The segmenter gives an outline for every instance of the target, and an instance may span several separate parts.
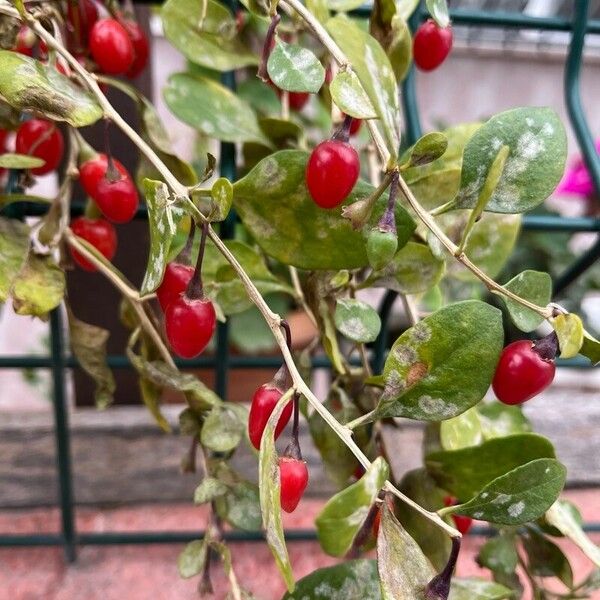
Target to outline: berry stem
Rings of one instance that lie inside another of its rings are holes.
[[[257,74],[258,78],[262,80],[263,82],[268,83],[270,80],[267,69],[267,65],[270,54],[271,53],[272,45],[276,29],[281,19],[280,15],[276,13],[272,17],[265,39],[262,51],[261,62]]]
[[[395,207],[398,193],[399,185],[398,181],[399,175],[396,170],[392,175],[389,196],[386,209],[383,214],[378,224],[379,231],[385,232],[396,233]]]
[[[281,328],[284,329],[286,338],[286,343],[289,350],[291,351],[292,347],[292,340],[291,329],[287,320],[283,319],[281,319],[280,324]]]
[[[201,236],[199,252],[194,273],[189,283],[185,293],[186,297],[190,299],[201,299],[204,297],[202,275],[202,266],[205,249],[208,230],[208,223],[202,223],[202,234]]]
[[[340,126],[334,133],[331,138],[333,140],[342,141],[340,142],[348,143],[353,117],[345,115],[344,119]]]
[[[181,264],[187,265],[191,265],[191,258],[196,229],[194,222],[192,221],[186,242],[183,248],[179,254],[177,258],[177,262]]]
[[[105,178],[110,182],[115,182],[122,178],[114,163],[110,143],[109,129],[110,127],[110,119],[104,119],[104,140],[105,152],[107,156],[107,169],[105,174]]]
[[[452,540],[452,546],[450,555],[447,563],[443,570],[430,581],[427,586],[425,596],[426,600],[447,600],[450,592],[451,579],[455,569],[461,545],[461,538],[455,536]]]
[[[559,351],[559,343],[557,335],[553,330],[551,333],[544,337],[533,342],[532,350],[538,354],[543,359],[547,361],[554,360]]]
[[[299,441],[299,409],[300,395],[295,390],[293,397],[293,418],[291,439],[288,445],[284,451],[283,456],[293,458],[297,460],[302,460],[302,456]]]

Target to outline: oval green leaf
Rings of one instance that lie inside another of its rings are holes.
[[[65,121],[74,127],[82,127],[92,124],[102,117],[102,109],[93,97],[83,89],[52,67],[19,53],[0,49],[0,72],[4,75],[0,79],[0,96],[12,106],[20,110],[29,111],[55,121]]]
[[[305,173],[308,153],[297,150],[284,150],[271,155],[264,159],[248,174],[234,184],[234,206],[243,222],[265,253],[285,264],[308,270],[335,270],[360,268],[368,265],[365,243],[361,232],[353,229],[350,221],[341,217],[342,207],[326,210],[317,206],[309,195],[305,182]],[[415,223],[405,210],[396,203],[396,220],[399,248],[406,244],[415,228]],[[360,179],[344,204],[347,205],[369,196],[374,188]],[[383,195],[377,202],[369,223],[371,227],[377,223],[387,204],[387,195]]]
[[[219,480],[213,477],[207,476],[202,481],[197,487],[194,493],[194,503],[198,505],[210,502],[224,495],[228,490],[228,486]]]
[[[45,164],[45,160],[33,156],[11,153],[8,153],[0,155],[0,168],[13,169],[27,169],[40,167]]]
[[[524,299],[543,307],[545,307],[550,301],[552,293],[552,280],[549,274],[542,272],[530,270],[525,270],[506,283],[504,287]],[[539,314],[524,306],[504,296],[501,296],[505,303],[509,314],[512,321],[519,329],[525,332],[531,332],[541,325],[544,320]]]
[[[432,421],[446,420],[460,414],[480,401],[488,390],[503,344],[502,316],[499,310],[479,301],[472,300],[454,304],[440,310],[427,317],[400,336],[393,346],[386,361],[383,374],[385,385],[379,404],[375,412],[377,418],[396,416]]]
[[[268,74],[273,83],[280,89],[292,92],[306,92],[315,93],[319,91],[325,80],[325,70],[319,60],[310,50],[294,44],[288,44],[278,39],[270,54],[267,64]]]
[[[523,413],[520,406],[512,406],[506,405],[498,401],[479,403],[476,408],[481,426],[483,436],[485,440],[520,433],[527,433],[532,431],[531,424]]]
[[[475,578],[463,578],[453,577],[451,583],[451,588],[448,600],[507,600],[513,598],[514,594],[512,590],[498,583]]]
[[[565,359],[572,358],[577,355],[582,347],[584,340],[584,330],[582,320],[575,314],[569,313],[567,314],[561,314],[551,320],[552,325],[558,338],[560,350],[560,357]]]
[[[9,219],[4,217],[0,217],[0,303],[5,303],[9,296],[12,283],[20,271],[27,258],[30,245],[29,234],[29,228],[26,224],[14,219]]]
[[[566,133],[558,115],[550,108],[518,108],[498,114],[485,123],[473,136],[466,145],[463,158],[460,188],[456,197],[456,208],[472,208],[476,205],[490,170],[501,147],[506,146],[510,149],[501,177],[486,207],[487,211],[503,213],[522,213],[534,208],[549,196],[561,179],[564,169],[567,150]]]
[[[433,162],[441,157],[446,151],[448,147],[448,140],[444,134],[439,132],[432,132],[425,135],[418,140],[410,150],[409,161],[406,168],[422,166]]]
[[[223,221],[229,213],[233,200],[233,187],[231,183],[228,179],[221,177],[215,181],[211,189],[211,197],[213,202],[209,216],[211,221]]]
[[[240,442],[246,429],[245,409],[240,405],[227,405],[215,406],[206,417],[203,423],[200,436],[200,440],[202,445],[216,452],[229,452],[235,449]]]
[[[344,336],[353,341],[361,343],[366,343],[374,341],[377,337],[381,328],[381,320],[376,310],[368,304],[360,300],[349,298],[341,298],[337,300],[334,318],[336,327]]]
[[[179,573],[182,578],[190,578],[199,574],[202,570],[208,557],[207,554],[208,546],[204,540],[194,540],[186,545],[184,549],[178,557],[178,567]]]
[[[451,419],[444,421],[440,424],[440,442],[444,450],[456,450],[467,447],[475,446],[483,442],[483,431],[477,407],[474,407]]]
[[[229,142],[238,142],[251,141],[270,147],[271,143],[265,136],[259,126],[255,112],[247,103],[221,84],[207,77],[179,73],[171,76],[163,93],[166,102],[170,109],[179,119],[210,137]]]
[[[502,525],[518,526],[543,516],[556,500],[564,486],[566,478],[566,469],[557,459],[541,458],[524,464],[493,480],[488,484],[470,501],[456,507],[451,512]]]
[[[377,114],[369,97],[365,92],[356,74],[352,71],[339,71],[330,84],[329,89],[334,102],[344,113],[358,119],[370,119],[377,118]]]
[[[541,534],[533,530],[529,530],[526,536],[523,537],[523,546],[527,554],[528,560],[528,570],[532,575],[542,577],[556,577],[560,580],[569,588],[573,588],[573,572],[568,559],[560,548]]]
[[[431,475],[441,487],[462,501],[470,499],[495,479],[524,464],[537,459],[555,457],[554,448],[549,440],[536,434],[526,433],[491,439],[478,446],[451,451],[439,451],[431,453],[426,457],[426,467]]]
[[[389,468],[383,457],[378,457],[367,470],[360,480],[330,498],[323,508],[315,521],[318,539],[324,551],[333,556],[344,556],[351,549],[352,545],[381,489],[389,475]]]
[[[585,356],[591,361],[594,366],[600,363],[600,342],[585,330],[584,329],[583,336],[583,343],[580,352],[583,356]]]

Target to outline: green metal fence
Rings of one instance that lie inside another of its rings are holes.
[[[77,361],[67,353],[64,341],[61,310],[54,310],[50,317],[51,348],[49,356],[0,356],[0,368],[24,368],[47,369],[51,371],[53,386],[54,431],[56,443],[56,466],[59,488],[59,503],[61,518],[61,534],[36,533],[17,535],[0,535],[0,546],[63,546],[68,562],[75,561],[77,545],[181,543],[202,537],[203,531],[177,532],[126,532],[78,533],[75,526],[75,512],[65,374],[66,369],[78,367]],[[572,32],[565,66],[564,91],[570,120],[586,165],[592,176],[596,191],[600,197],[600,162],[582,106],[580,95],[580,71],[586,33],[600,33],[600,20],[588,20],[589,0],[574,0],[573,20],[558,17],[540,18],[514,13],[455,10],[450,12],[454,24],[481,25],[491,27],[562,31]],[[217,330],[215,356],[176,361],[183,368],[211,367],[215,369],[216,379],[215,390],[222,397],[227,399],[227,382],[230,371],[239,368],[279,367],[280,358],[229,356],[228,325],[220,323]],[[551,232],[600,232],[600,218],[569,218],[530,215],[523,218],[524,230]],[[415,71],[411,71],[401,88],[405,122],[405,138],[410,145],[422,135],[415,84]],[[554,296],[559,295],[600,258],[600,234],[594,245],[553,281]],[[387,346],[386,327],[396,294],[388,291],[379,308],[382,319],[382,332],[374,347],[373,364],[376,371],[382,368]],[[233,180],[235,176],[236,153],[234,144],[222,143],[221,148],[221,175]],[[263,540],[262,533],[232,532],[225,533],[226,540]],[[286,533],[288,541],[314,539],[314,530],[293,530]],[[125,356],[108,356],[108,366],[118,369],[131,369]],[[221,225],[220,236],[227,239],[233,235],[234,215]],[[413,29],[427,16],[422,5],[412,17],[410,24]],[[222,83],[233,89],[235,85],[235,72],[229,72],[222,75]],[[26,206],[13,216],[27,216],[39,214],[35,206]],[[575,359],[559,363],[567,367],[587,367],[587,361]],[[312,368],[329,368],[329,362],[324,357],[315,357]],[[586,523],[585,530],[600,531],[600,523]],[[474,527],[473,534],[488,534],[490,529]],[[361,16],[369,15],[369,8],[365,7],[353,12]],[[73,214],[80,213],[83,207],[74,205]],[[137,216],[146,218],[143,208]],[[236,0],[226,0],[231,7]]]

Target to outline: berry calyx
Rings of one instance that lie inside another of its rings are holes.
[[[137,22],[128,19],[121,22],[126,30],[133,45],[134,55],[133,63],[125,75],[130,78],[135,78],[144,70],[148,62],[149,50],[149,43],[146,35],[144,31]]]
[[[132,67],[135,57],[133,44],[127,31],[117,20],[110,18],[105,18],[97,21],[92,28],[89,35],[89,46],[92,57],[102,72],[113,75],[126,74]]]
[[[93,246],[108,260],[112,260],[116,252],[117,242],[117,237],[115,229],[113,225],[102,218],[92,219],[83,216],[75,219],[71,222],[71,229],[75,235],[87,241]],[[75,250],[71,249],[72,258],[82,269],[92,272],[96,270],[95,266]]]
[[[491,387],[499,401],[509,405],[521,404],[539,394],[551,384],[554,378],[556,367],[553,359],[558,349],[558,344],[551,339],[549,343],[554,343],[554,352],[545,352],[547,343],[541,343],[549,338],[537,341],[538,346],[536,350],[536,343],[529,340],[521,340],[510,344],[504,348],[497,366]],[[556,334],[551,334],[554,338]]]
[[[30,170],[35,175],[44,175],[56,169],[60,163],[62,159],[64,148],[64,142],[62,134],[55,123],[41,119],[30,119],[22,124],[17,131],[15,143],[15,149],[18,154],[28,155],[37,157],[45,161],[45,165]]]
[[[423,71],[430,71],[435,69],[441,65],[448,55],[452,47],[453,37],[452,29],[450,25],[445,28],[439,27],[433,19],[429,19],[418,28],[413,41],[413,55],[416,66]]]
[[[169,304],[165,313],[165,327],[167,338],[172,349],[177,355],[183,358],[194,358],[204,351],[211,339],[216,327],[216,314],[212,302],[206,298],[190,298],[186,291]]]
[[[265,428],[270,417],[277,404],[284,393],[285,381],[287,377],[287,370],[284,365],[274,377],[272,381],[259,387],[253,395],[248,421],[248,432],[251,443],[257,450],[260,449],[260,445]],[[283,410],[275,429],[275,439],[277,439],[289,421],[291,417],[293,409],[293,401],[291,400]]]
[[[300,458],[296,458],[289,456],[281,456],[278,461],[280,474],[280,495],[281,507],[285,512],[292,513],[297,507],[308,484],[308,470],[305,462]]]
[[[172,262],[167,264],[162,282],[156,292],[161,309],[165,312],[170,303],[180,296],[186,289],[194,273],[194,269],[192,266],[176,262]]]
[[[451,515],[456,528],[461,534],[465,535],[469,531],[473,524],[473,520],[471,517],[454,514]],[[446,496],[444,499],[445,506],[453,506],[459,503],[457,499],[451,496]]]
[[[346,142],[338,140],[329,140],[321,143],[313,150],[309,158],[306,169],[306,183],[310,194],[315,203],[322,208],[329,209],[337,207],[345,200],[352,190],[358,178],[360,170],[360,164],[358,155],[355,149]]]

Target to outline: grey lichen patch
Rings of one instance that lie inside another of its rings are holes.
[[[525,503],[522,501],[520,501],[510,505],[507,510],[508,514],[512,517],[515,518],[521,515],[523,512],[525,508]]]
[[[451,417],[456,414],[457,406],[453,403],[449,403],[440,398],[434,398],[429,395],[423,395],[418,400],[418,406],[422,412],[428,415],[437,415],[442,419]]]
[[[414,348],[406,345],[398,345],[393,351],[393,355],[396,360],[400,366],[407,366],[417,362],[418,356]]]
[[[502,505],[506,504],[510,501],[512,497],[509,495],[500,492],[492,502],[493,504],[498,505]]]
[[[412,328],[411,332],[411,336],[413,340],[417,343],[423,343],[429,341],[431,338],[431,328],[423,320],[416,325]]]
[[[392,370],[389,374],[386,380],[384,390],[381,396],[381,402],[384,403],[399,397],[406,388],[406,384],[400,373],[396,370]]]

